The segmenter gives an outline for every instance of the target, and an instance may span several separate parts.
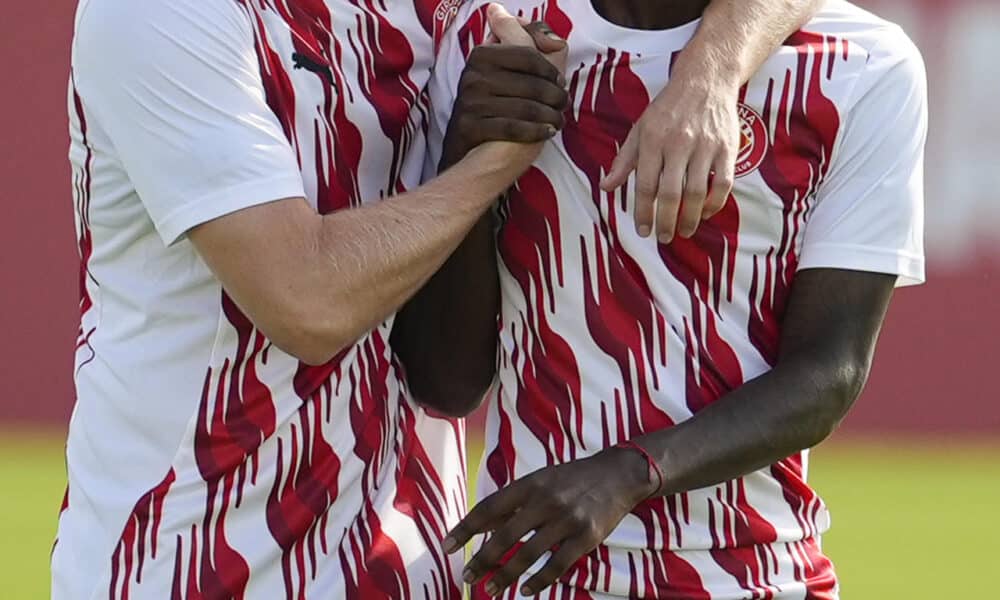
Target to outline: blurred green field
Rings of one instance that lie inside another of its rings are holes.
[[[834,516],[834,527],[823,543],[839,569],[845,600],[986,600],[1000,597],[993,577],[1000,564],[1000,442],[993,445],[937,440],[909,440],[873,442],[838,440],[813,453],[811,479],[830,505]],[[47,565],[65,477],[61,441],[57,436],[6,432],[0,436],[0,600],[38,600],[48,596]]]

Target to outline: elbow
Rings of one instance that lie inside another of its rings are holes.
[[[424,332],[407,331],[404,335],[405,321],[397,322],[397,328],[392,341],[395,351],[403,366],[406,384],[410,394],[418,404],[437,415],[456,418],[466,417],[478,408],[494,383],[496,376],[496,338],[490,335],[480,343],[449,339],[439,339],[432,335],[417,335]]]
[[[307,310],[300,305],[289,305],[276,312],[278,316],[265,333],[275,346],[305,364],[311,366],[320,366],[328,363],[356,341],[364,333],[356,327],[351,327],[349,320],[329,316],[328,311]]]
[[[286,353],[308,366],[320,366],[328,363],[336,357],[350,343],[342,342],[340,338],[313,331],[303,331],[299,328],[295,330],[288,330],[273,334],[269,338],[274,345]]]
[[[309,366],[320,366],[328,363],[336,357],[343,347],[338,347],[328,344],[324,344],[316,340],[303,338],[294,338],[282,343],[272,340],[276,346],[302,363]]]
[[[414,394],[416,401],[426,409],[430,410],[433,414],[450,418],[463,418],[469,416],[480,406],[488,388],[484,388],[477,390],[464,389],[447,392],[443,391],[439,394],[422,396]]]
[[[479,407],[494,381],[494,375],[492,370],[488,373],[461,376],[454,373],[441,373],[434,376],[420,376],[408,378],[409,389],[417,403],[437,414],[448,417],[459,418],[468,416]]]
[[[861,394],[867,382],[870,371],[870,359],[841,361],[835,368],[829,370],[824,392],[820,394],[821,406],[816,410],[806,447],[815,446],[829,438],[838,428]]]

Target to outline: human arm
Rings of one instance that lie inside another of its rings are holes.
[[[467,539],[470,532],[495,531],[470,564],[472,580],[497,569],[495,585],[507,585],[545,551],[558,545],[559,551],[528,584],[535,593],[602,540],[638,502],[648,497],[697,489],[739,477],[813,445],[827,437],[853,403],[868,374],[874,344],[894,285],[923,281],[923,149],[927,128],[926,79],[918,52],[899,30],[883,32],[880,46],[855,58],[861,65],[852,97],[843,99],[846,116],[829,172],[815,199],[799,251],[799,265],[780,324],[779,352],[773,369],[739,387],[678,425],[628,440],[647,453],[657,468],[652,471],[641,452],[614,446],[585,459],[536,471],[483,501],[454,532],[447,545],[453,548]],[[529,530],[537,531],[508,562],[499,558]]]
[[[739,91],[784,39],[804,25],[823,4],[823,0],[713,0],[707,8],[697,31],[672,68],[669,84],[653,101],[629,134],[602,185],[608,191],[623,187],[634,170],[636,179],[635,222],[640,236],[655,234],[666,244],[677,234],[687,238],[694,234],[700,221],[709,218],[723,208],[733,185],[739,135],[737,108]]]
[[[441,176],[412,191],[368,206],[319,215],[301,198],[286,199],[234,212],[193,228],[187,236],[235,302],[275,345],[309,364],[322,364],[391,315],[417,291],[450,255],[499,194],[503,192],[531,159],[523,149],[489,144],[473,152]]]
[[[488,584],[500,591],[508,586],[549,549],[559,546],[545,566],[525,583],[529,596],[554,583],[574,562],[602,542],[638,503],[654,495],[667,495],[717,484],[745,475],[819,443],[833,431],[858,396],[867,377],[878,333],[895,283],[895,276],[842,270],[822,269],[801,272],[795,280],[783,329],[781,358],[772,370],[743,385],[679,425],[633,439],[658,463],[664,475],[662,483],[652,476],[646,459],[635,450],[612,447],[591,457],[536,471],[480,502],[450,534],[446,549],[462,547],[475,533],[496,530],[467,565],[470,583],[478,581],[496,569]],[[503,558],[517,541],[534,529],[536,533],[505,563]]]
[[[548,139],[565,124],[562,112],[567,102],[561,71],[549,59],[561,65],[566,42],[552,36],[546,25],[538,23],[528,24],[522,33],[521,24],[504,13],[491,13],[491,30],[506,43],[480,45],[465,59],[454,32],[442,43],[442,55],[429,88],[433,113],[429,135],[432,158],[440,157],[440,169],[445,169],[481,143],[494,140],[539,141]],[[461,416],[473,411],[495,376],[497,337],[496,317],[499,307],[499,288],[492,212],[483,215],[459,247],[397,316],[392,335],[393,347],[407,369],[408,386],[417,400],[445,414]],[[436,163],[428,169],[436,172]]]
[[[477,149],[436,182],[374,206],[319,215],[307,204],[297,154],[284,133],[297,125],[271,109],[267,97],[275,92],[263,83],[253,25],[238,5],[190,0],[141,6],[120,0],[89,3],[82,11],[74,46],[74,80],[94,132],[99,128],[110,139],[105,152],[114,152],[141,203],[133,218],[149,218],[166,245],[191,243],[249,319],[284,350],[308,363],[324,362],[396,310],[446,258],[489,205],[531,161],[539,148],[512,144],[493,144]],[[318,123],[318,131],[330,131],[329,123]]]

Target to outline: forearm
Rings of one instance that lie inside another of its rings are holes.
[[[846,367],[832,368],[827,360],[806,357],[788,359],[767,373],[745,384],[704,409],[689,420],[674,427],[642,436],[634,440],[649,452],[663,470],[665,481],[660,493],[668,495],[709,486],[737,478],[770,465],[822,441],[834,430],[856,398],[867,373],[867,367]]]
[[[497,327],[496,320],[499,309],[499,287],[493,221],[492,215],[487,211],[441,268],[407,304],[397,317],[393,332],[393,346],[406,367],[410,390],[419,401],[445,414],[460,416],[467,414],[476,408],[494,377],[496,368]],[[443,172],[459,161],[469,150],[451,127],[446,137],[440,167]]]
[[[422,403],[448,415],[464,416],[476,408],[494,378],[496,365],[497,331],[496,319],[499,307],[499,291],[492,216],[486,213],[444,265],[410,301],[397,317],[393,332],[393,347],[406,367],[409,386],[415,397]]]
[[[747,82],[780,43],[804,25],[823,4],[823,0],[714,0],[707,8],[697,32],[675,64],[672,78],[737,85]]]
[[[356,307],[354,318],[359,335],[397,310],[441,267],[500,194],[506,189],[518,173],[487,148],[483,152],[470,154],[455,167],[413,193],[403,195],[365,209],[336,213],[325,216],[321,238],[321,251],[328,259],[325,263],[332,273],[319,275],[327,283],[332,298],[339,298]],[[345,261],[345,257],[357,257],[355,261]],[[446,271],[444,280],[452,279]]]
[[[275,213],[270,226],[275,240],[290,240],[277,252],[283,260],[254,264],[252,256],[237,270],[257,269],[254,280],[268,282],[266,286],[246,284],[251,279],[229,276],[234,269],[214,269],[234,299],[276,345],[308,363],[323,363],[394,313],[440,268],[490,206],[530,161],[530,150],[507,144],[485,144],[472,152],[450,170],[417,189],[362,208],[343,210],[320,217],[301,214],[309,209],[302,204],[291,224],[286,223],[288,212]],[[217,256],[229,255],[239,244],[223,239],[219,247],[206,254]]]

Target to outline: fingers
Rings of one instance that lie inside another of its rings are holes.
[[[520,593],[524,596],[533,596],[555,583],[557,579],[569,570],[580,557],[581,557],[592,549],[587,547],[582,538],[573,538],[560,546],[543,567],[522,586]]]
[[[682,197],[682,190],[684,182],[686,160],[681,161],[671,156],[664,159],[663,166],[658,183],[656,202],[656,226],[659,243],[670,243],[674,238]]]
[[[625,184],[630,174],[636,169],[639,152],[638,136],[639,127],[633,127],[613,162],[610,170],[601,181],[600,186],[604,191],[609,192],[616,190]],[[647,223],[652,223],[652,213],[650,212]]]
[[[532,76],[525,76],[523,71],[515,71],[516,66],[513,62],[509,64],[503,61],[502,57],[483,56],[489,52],[483,52],[476,63],[471,63],[463,73],[459,86],[459,99],[470,95],[483,98],[499,96],[525,98],[541,102],[561,111],[567,106],[569,99],[566,89],[560,83],[561,74],[556,70],[535,51],[532,51],[540,61],[553,70],[543,75],[528,73]],[[497,64],[486,64],[496,59]]]
[[[443,542],[443,546],[446,552],[452,553],[464,547],[474,535],[487,531],[489,526],[505,515],[513,513],[524,501],[524,487],[519,480],[507,487],[487,497],[472,509],[467,515],[448,535]]]
[[[563,527],[553,525],[545,527],[536,533],[513,554],[500,569],[495,572],[486,586],[487,593],[495,596],[518,580],[539,558],[559,544],[569,532]]]
[[[525,30],[532,37],[535,47],[544,54],[549,54],[563,50],[567,45],[566,41],[560,37],[550,28],[548,24],[542,21],[535,21],[524,26]]]
[[[659,179],[663,164],[663,157],[661,152],[652,152],[646,151],[641,143],[636,170],[636,181],[635,192],[636,198],[635,209],[637,233],[643,237],[648,237],[652,231],[654,207],[659,187]]]
[[[491,3],[487,10],[487,19],[493,35],[503,44],[534,47],[533,37],[527,32],[522,24],[501,5],[496,3]]]
[[[455,108],[461,115],[469,115],[481,118],[500,117],[530,121],[553,126],[557,129],[561,129],[565,124],[565,114],[562,106],[563,98],[556,93],[551,94],[548,98],[554,104],[547,104],[543,101],[538,100],[533,96],[511,96],[492,91],[486,94],[478,94],[470,93],[461,95],[456,101]],[[512,85],[507,94],[516,89],[516,85]]]
[[[708,189],[711,166],[711,156],[704,152],[698,152],[693,155],[687,165],[687,171],[684,183],[680,212],[677,219],[677,233],[684,238],[690,238],[696,231],[701,221],[708,194]]]
[[[565,126],[566,118],[562,108],[557,109],[543,103],[528,99],[499,96],[494,98],[490,102],[482,104],[479,109],[484,117],[504,117],[518,119],[551,126],[559,131]]]
[[[494,531],[478,552],[467,562],[462,578],[469,584],[477,583],[490,573],[498,568],[502,560],[515,545],[542,522],[542,516],[539,512],[530,510],[520,510],[503,526]]]
[[[710,176],[709,191],[702,216],[703,221],[709,219],[720,211],[728,200],[734,184],[735,172],[735,160],[726,153],[722,153],[714,162]]]
[[[486,117],[476,119],[477,138],[473,141],[475,146],[486,142],[501,141],[529,144],[543,142],[552,138],[558,133],[558,128],[550,124],[504,117]]]
[[[644,238],[653,232],[653,222],[660,243],[670,243],[677,234],[688,239],[694,235],[701,221],[711,218],[724,206],[732,189],[734,178],[734,161],[724,153],[713,162],[706,152],[698,152],[690,159],[683,150],[665,157],[661,154],[662,150],[643,147],[635,141],[641,136],[635,135],[636,128],[630,134],[614,162],[610,171],[601,182],[601,188],[608,192],[616,190],[626,183],[630,174],[636,171],[635,202],[634,216],[637,233]]]
[[[489,45],[476,47],[470,54],[467,66],[480,71],[488,71],[498,69],[539,77],[554,83],[558,83],[562,74],[560,70],[548,60],[539,51],[532,47]]]

